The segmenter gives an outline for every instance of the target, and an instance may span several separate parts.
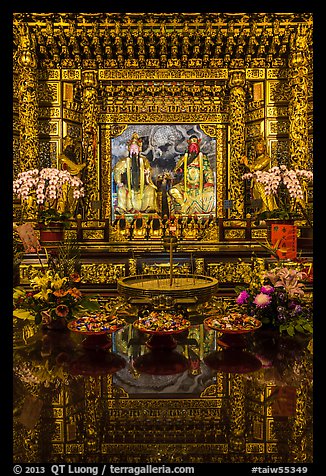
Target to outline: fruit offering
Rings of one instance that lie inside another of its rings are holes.
[[[180,332],[189,328],[191,322],[184,318],[183,314],[179,313],[175,313],[166,311],[151,311],[148,315],[141,317],[134,323],[135,327],[142,331],[147,332],[158,332],[165,333]]]
[[[251,316],[250,316],[236,312],[232,312],[225,315],[219,315],[215,317],[209,317],[204,320],[205,325],[210,328],[222,332],[232,332],[236,333],[249,332],[253,331],[257,329],[261,326],[261,321]]]
[[[108,333],[114,332],[120,329],[126,325],[126,321],[114,315],[108,315],[102,312],[88,316],[84,316],[77,319],[73,321],[68,324],[69,329],[76,332],[89,333],[110,332]]]

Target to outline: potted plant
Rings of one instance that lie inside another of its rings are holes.
[[[313,172],[305,169],[289,169],[284,165],[273,167],[266,171],[256,171],[247,173],[242,176],[242,179],[255,181],[263,185],[266,196],[274,196],[277,204],[277,208],[273,210],[266,210],[258,215],[259,220],[273,219],[288,220],[292,220],[303,217],[311,224],[309,217],[305,210],[306,208],[303,184],[304,180],[311,182],[313,181]]]
[[[60,170],[56,168],[44,168],[40,170],[34,169],[19,173],[17,177],[13,182],[13,192],[16,197],[20,199],[25,212],[35,214],[40,228],[41,242],[56,241],[54,234],[56,230],[58,234],[57,241],[63,241],[63,229],[69,226],[69,219],[72,215],[78,199],[84,196],[84,190],[83,183],[80,178],[72,175],[66,170]]]

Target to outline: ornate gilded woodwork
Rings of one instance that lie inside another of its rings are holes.
[[[83,92],[82,101],[82,105],[83,123],[82,121],[83,135],[82,145],[86,161],[86,176],[84,180],[85,186],[85,193],[86,199],[85,210],[85,217],[91,219],[98,216],[99,211],[94,210],[92,206],[94,201],[99,200],[99,168],[98,145],[98,116],[97,93],[97,77],[95,71],[91,70],[83,71],[82,80]]]
[[[87,263],[81,265],[81,283],[104,283],[108,284],[113,283],[115,284],[117,280],[121,277],[125,276],[125,264],[99,263],[85,264]]]
[[[38,150],[38,126],[37,107],[38,103],[37,88],[37,62],[35,50],[35,41],[29,30],[28,25],[22,24],[20,28],[19,44],[14,56],[14,60],[18,63],[19,79],[18,101],[19,103],[19,138],[20,142],[19,155],[19,170],[24,171],[38,167],[39,163]]]
[[[307,40],[307,33],[305,27],[301,26],[291,37],[291,51],[289,59],[290,76],[289,79],[291,95],[289,106],[290,131],[289,135],[290,141],[290,166],[302,169],[307,168],[308,148],[308,64],[309,50]]]
[[[276,160],[312,169],[312,138],[307,136],[312,117],[312,15],[308,13],[239,14],[219,13],[193,14],[175,13],[103,13],[99,14],[65,13],[14,13],[14,56],[23,58],[15,66],[15,74],[19,69],[20,79],[16,81],[15,91],[19,96],[19,161],[13,168],[18,171],[32,166],[31,159],[25,160],[27,155],[47,160],[54,165],[61,146],[46,146],[42,140],[38,152],[38,136],[56,135],[58,126],[60,131],[62,119],[82,126],[83,153],[86,161],[85,178],[88,191],[85,202],[84,217],[111,218],[111,161],[110,140],[114,135],[113,130],[117,125],[141,123],[197,123],[203,128],[215,128],[216,148],[216,173],[217,216],[226,216],[222,201],[229,199],[233,201],[233,207],[229,212],[232,217],[243,218],[243,184],[240,178],[242,173],[238,163],[246,141],[264,132],[268,146]],[[72,100],[62,98],[60,86],[63,82],[74,87],[82,84],[81,98],[75,92]],[[24,92],[24,80],[31,82],[29,90]],[[92,204],[100,200],[100,209],[93,209]],[[28,141],[23,141],[24,134],[28,136]]]
[[[230,91],[229,107],[230,129],[230,169],[228,185],[229,189],[229,199],[232,200],[232,208],[229,215],[234,218],[243,218],[243,206],[244,186],[241,177],[241,158],[244,154],[245,146],[245,137],[244,133],[245,127],[245,73],[242,69],[238,71],[233,71],[230,77],[229,83]]]

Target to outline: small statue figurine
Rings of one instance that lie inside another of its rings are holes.
[[[139,212],[135,217],[133,221],[132,222],[132,238],[135,239],[146,239],[147,237],[147,224],[146,220],[143,216],[142,213]]]
[[[114,233],[114,237],[118,240],[116,241],[121,241],[129,239],[130,235],[130,224],[127,219],[126,220],[124,213],[116,218],[113,224]]]
[[[153,216],[149,221],[148,227],[148,231],[149,239],[160,239],[163,235],[163,225],[161,217],[156,213]]]

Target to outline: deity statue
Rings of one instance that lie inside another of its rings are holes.
[[[114,167],[113,172],[114,180],[117,186],[117,205],[115,211],[117,213],[158,212],[157,193],[157,188],[152,181],[151,174],[151,167],[147,158],[141,152],[142,140],[135,131],[130,141],[128,141],[128,156],[119,160]]]
[[[63,152],[59,156],[59,163],[62,170],[67,170],[71,175],[76,177],[81,178],[82,171],[86,165],[85,163],[78,163],[79,158],[78,155],[78,149],[73,138],[69,136],[65,136],[63,140]],[[59,213],[69,212],[72,216],[76,210],[78,199],[74,198],[74,193],[70,186],[65,183],[62,188],[62,195],[58,201],[57,209]]]
[[[213,172],[208,157],[200,151],[200,144],[201,140],[196,135],[192,135],[188,140],[188,150],[178,161],[174,171],[177,177],[178,182],[170,188],[169,193],[172,198],[172,207],[176,213],[180,212],[182,215],[187,214],[202,213],[206,214],[212,212],[214,208],[214,179]]]
[[[250,172],[262,171],[263,172],[268,170],[271,166],[271,159],[267,153],[265,143],[262,138],[257,140],[255,144],[255,155],[253,163],[249,164],[247,156],[242,156],[241,161]],[[278,208],[274,195],[266,195],[265,191],[264,184],[259,182],[255,180],[251,180],[251,197],[256,200],[261,200],[261,205],[258,211],[257,215],[261,214],[262,212],[274,210]]]

